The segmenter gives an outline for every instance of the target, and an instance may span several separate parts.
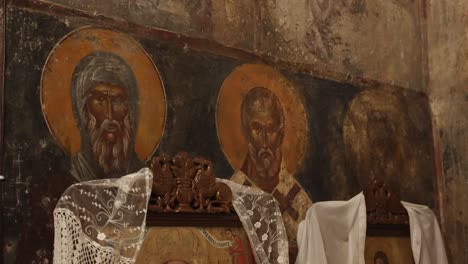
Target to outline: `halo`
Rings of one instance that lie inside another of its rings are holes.
[[[244,64],[234,69],[224,81],[218,96],[216,119],[218,137],[223,151],[229,162],[234,169],[240,169],[247,153],[248,144],[241,130],[241,104],[244,97],[250,89],[260,86],[269,89],[277,95],[282,105],[285,116],[285,133],[283,142],[281,147],[283,159],[287,169],[291,173],[295,173],[297,169],[302,163],[306,149],[308,129],[306,113],[302,102],[297,94],[292,84],[278,71],[266,65],[254,64]]]
[[[402,113],[403,105],[400,97],[393,91],[389,89],[379,88],[381,89],[373,89],[365,90],[355,97],[351,103],[344,120],[343,127],[343,136],[346,153],[354,164],[360,164],[360,167],[367,167],[371,166],[369,159],[369,155],[371,155],[373,147],[369,140],[368,129],[367,127],[369,114],[373,111],[377,111],[386,114],[391,121],[396,125],[396,133],[393,137],[398,141],[400,145],[406,145],[404,141],[407,135],[407,124],[406,115]],[[367,175],[359,173],[357,174],[362,184],[366,184]]]
[[[164,129],[166,114],[166,108],[164,88],[158,71],[150,57],[145,51],[135,40],[128,36],[105,28],[87,27],[73,31],[64,37],[54,48],[49,55],[42,73],[41,84],[41,104],[44,117],[51,133],[65,151],[74,156],[81,148],[80,132],[73,113],[70,89],[71,85],[72,75],[77,64],[87,55],[96,51],[105,51],[114,53],[124,59],[134,72],[137,83],[139,98],[138,102],[139,116],[135,137],[135,151],[139,158],[144,160],[152,154],[158,145]]]

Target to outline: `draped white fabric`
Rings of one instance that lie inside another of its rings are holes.
[[[320,202],[314,203],[308,211],[304,220],[299,225],[297,237],[299,252],[296,260],[296,264],[356,264],[364,264],[364,252],[366,229],[366,211],[364,195],[361,193],[348,201],[338,201]]]
[[[233,195],[233,205],[236,212],[239,217],[248,236],[256,262],[260,264],[285,264],[289,263],[288,248],[288,241],[280,210],[273,196],[260,190],[241,185],[228,180],[219,179],[217,180],[225,183],[231,188]]]
[[[95,264],[134,263],[144,237],[147,207],[152,185],[152,175],[149,169],[145,168],[136,173],[116,179],[95,180],[74,184],[66,190],[60,199],[54,211],[54,226],[55,230],[54,251],[54,263],[69,264]]]
[[[311,263],[318,264],[364,264],[364,256],[366,229],[366,208],[364,195],[361,193],[348,201],[332,201],[315,203],[307,212],[306,219],[301,222],[298,231],[298,241],[299,253],[295,264],[307,264]],[[426,206],[402,202],[409,215],[412,254],[416,264],[448,264],[442,237],[437,220],[431,209]]]
[[[402,202],[403,205],[408,212],[409,216],[411,239],[411,243],[413,255],[416,264],[447,264],[448,262],[441,232],[436,218],[432,210],[426,206],[406,202]]]

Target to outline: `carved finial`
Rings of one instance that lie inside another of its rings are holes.
[[[378,179],[374,179],[373,181],[365,191],[364,194],[366,200],[367,218],[367,222],[370,224],[408,224],[409,220],[407,212],[401,203],[398,195],[390,190],[390,189],[382,180]]]

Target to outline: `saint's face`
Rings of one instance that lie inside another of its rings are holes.
[[[256,111],[250,111],[247,128],[247,134],[249,141],[257,151],[264,150],[268,149],[274,152],[281,144],[283,130],[281,127],[280,117],[278,112],[271,109],[273,107],[269,107]]]
[[[385,114],[376,112],[372,115],[368,124],[367,133],[369,141],[371,145],[370,154],[370,169],[364,173],[372,177],[383,177],[390,182],[392,178],[397,179],[398,175],[402,173],[402,169],[404,164],[400,162],[401,154],[399,150],[399,146],[397,136],[397,132],[391,120]]]
[[[110,121],[104,126],[106,141],[113,142],[117,139],[115,138],[120,136],[121,130],[119,126],[121,125],[128,114],[128,98],[125,89],[113,85],[100,83],[94,86],[91,91],[86,103],[89,112],[96,120],[96,126],[100,128],[104,121]]]
[[[277,186],[279,179],[278,175],[280,171],[282,162],[280,149],[282,142],[284,131],[282,111],[278,102],[273,101],[269,94],[265,95],[254,95],[258,97],[247,103],[243,128],[244,134],[249,143],[248,154],[248,159],[251,165],[246,167],[244,172],[263,190],[270,192]]]

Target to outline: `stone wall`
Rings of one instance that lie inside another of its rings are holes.
[[[442,210],[442,221],[451,263],[468,263],[468,136],[468,87],[468,26],[468,2],[463,0],[456,0],[438,1],[430,0],[427,7],[428,55],[428,82],[427,87],[437,131],[440,136],[443,165],[442,171],[445,177],[442,187],[445,191]]]
[[[170,0],[110,0],[106,1],[94,0],[48,0],[51,2],[74,8],[95,15],[100,15],[147,26],[165,29],[193,37],[210,39],[228,46],[239,48],[285,61],[311,65],[321,71],[329,71],[377,80],[420,91],[423,90],[421,67],[422,54],[421,45],[421,19],[419,1],[401,0],[279,0],[264,1],[244,0],[201,0],[197,1],[185,0],[174,1]]]

